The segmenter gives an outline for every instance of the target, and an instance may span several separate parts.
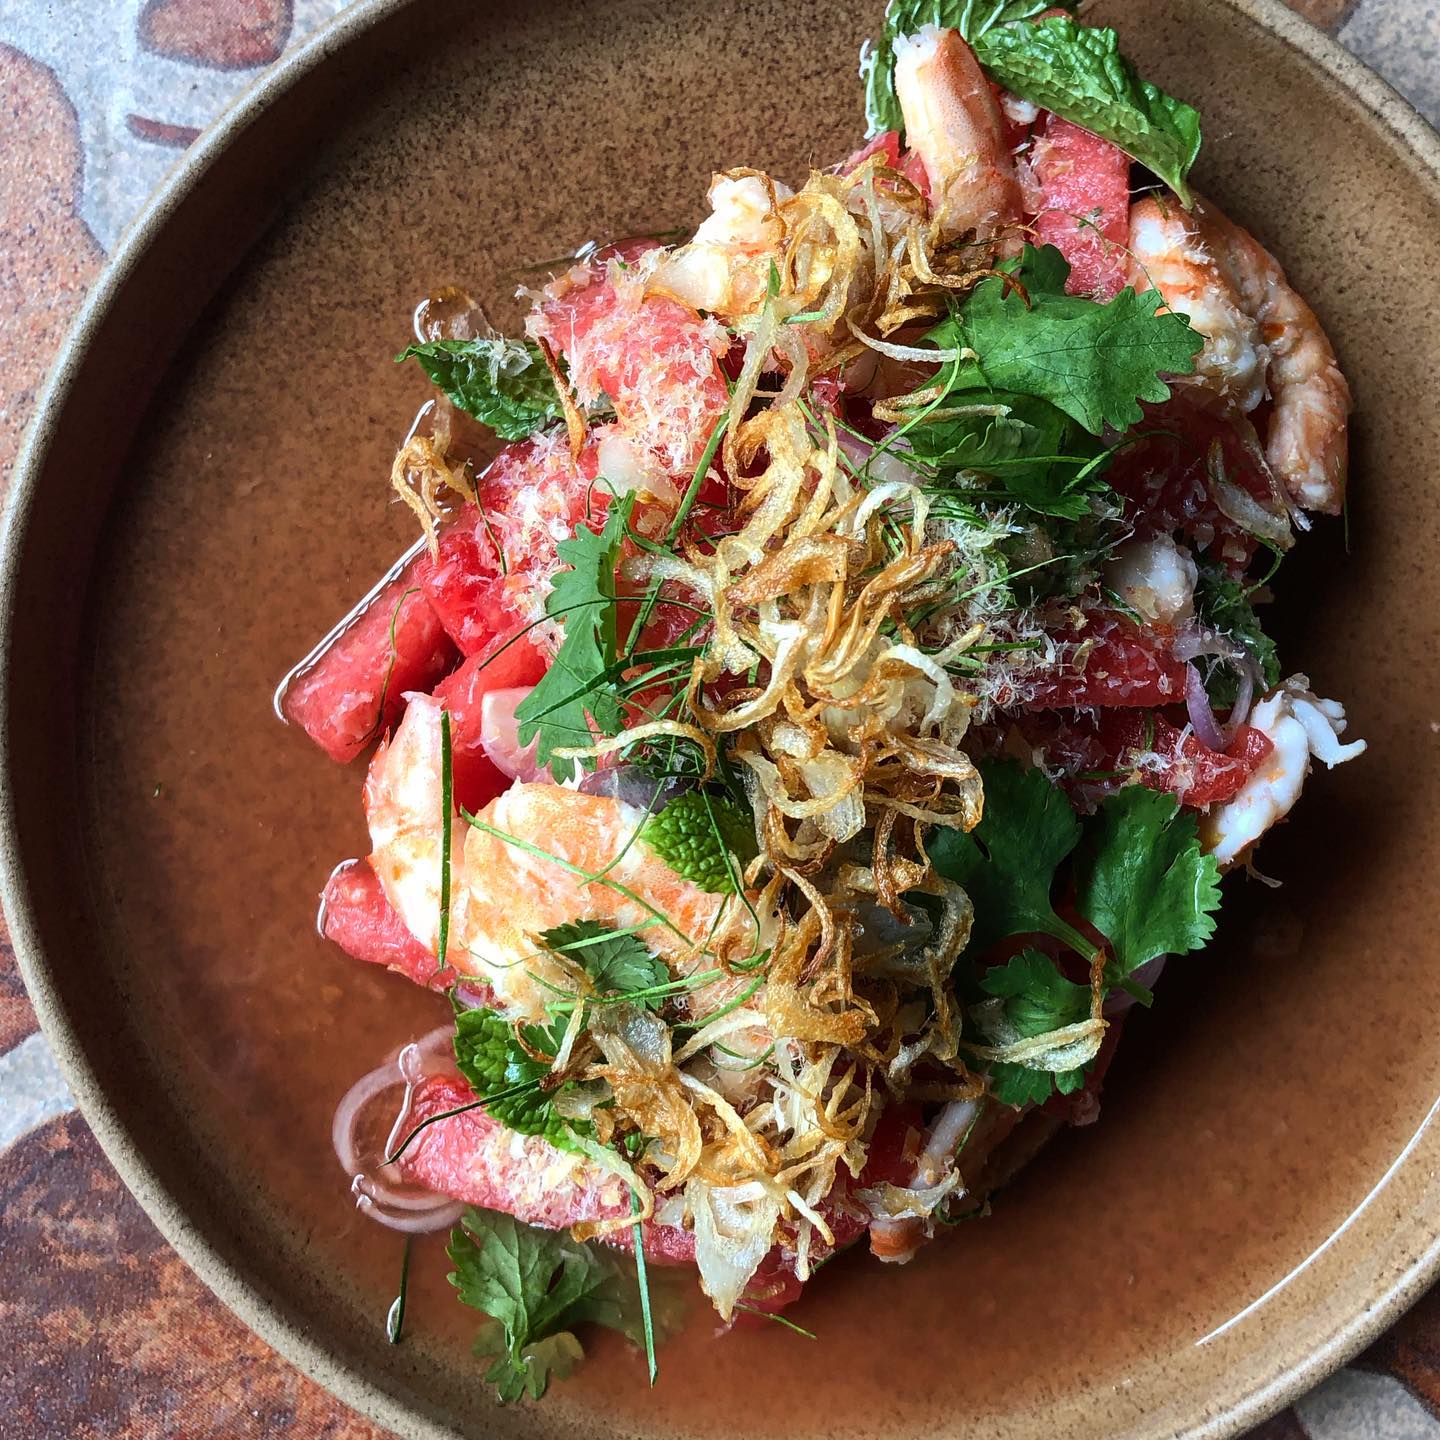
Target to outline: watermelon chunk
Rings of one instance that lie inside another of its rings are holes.
[[[384,965],[420,985],[443,990],[455,981],[454,971],[441,974],[435,956],[409,931],[389,901],[373,868],[364,860],[350,860],[337,867],[328,880],[321,899],[320,926],[322,933],[354,958],[366,963]]]
[[[1122,706],[1156,708],[1179,701],[1185,694],[1186,673],[1184,664],[1173,657],[1167,636],[1153,629],[1143,629],[1117,613],[1091,612],[1084,625],[1056,633],[1057,653],[1055,665],[1046,672],[1026,699],[1027,709],[1056,709]]]
[[[1026,740],[1042,752],[1047,765],[1061,770],[1068,788],[1093,800],[1132,780],[1175,795],[1186,807],[1199,809],[1231,799],[1274,749],[1264,732],[1241,724],[1223,753],[1208,749],[1186,727],[1166,715],[1125,709],[1074,715],[1032,715],[1020,717],[1019,727]]]
[[[1179,392],[1163,405],[1145,407],[1146,417],[1137,431],[1147,437],[1118,451],[1104,476],[1123,499],[1125,517],[1139,537],[1179,534],[1194,547],[1223,563],[1233,575],[1244,572],[1257,552],[1258,541],[1220,511],[1213,496],[1209,473],[1212,451],[1217,449],[1226,477],[1265,506],[1273,506],[1272,483],[1251,424],[1208,412]]]
[[[587,405],[604,395],[611,399],[621,431],[642,441],[665,474],[687,475],[695,466],[717,420],[729,407],[729,392],[719,362],[730,350],[730,339],[724,328],[676,300],[649,294],[618,263],[614,266],[592,266],[583,278],[572,275],[555,284],[530,323],[533,332],[565,356],[578,398]]]
[[[425,555],[417,568],[423,590],[444,629],[463,655],[469,656],[485,649],[497,635],[513,627],[515,618],[505,603],[499,583],[504,571],[496,540],[492,539],[478,511],[467,508],[461,519],[440,535],[438,560]]]
[[[407,1180],[473,1205],[509,1214],[525,1223],[548,1229],[566,1228],[582,1222],[617,1218],[630,1214],[630,1191],[622,1179],[566,1155],[538,1136],[519,1136],[490,1117],[483,1109],[473,1108],[426,1127],[398,1162]],[[416,1088],[410,1117],[413,1125],[474,1102],[475,1094],[460,1076],[438,1075],[426,1079]],[[654,1263],[674,1264],[694,1261],[694,1238],[683,1230],[651,1223],[645,1226],[645,1256]],[[629,1229],[616,1233],[614,1243],[627,1244],[632,1233]]]
[[[1186,729],[1178,727],[1161,715],[1146,718],[1129,713],[1101,718],[1101,733],[1105,747],[1115,758],[1116,768],[1127,769],[1135,765],[1137,755],[1146,754],[1146,762],[1139,767],[1136,778],[1151,788],[1172,793],[1187,807],[1202,808],[1232,799],[1274,748],[1268,736],[1251,726],[1240,726],[1224,752],[1211,750]]]
[[[1130,204],[1130,159],[1117,146],[1058,116],[1048,113],[1033,146],[1032,167],[1039,185],[1041,205],[1034,222],[1038,241],[1058,248],[1072,267],[1066,290],[1107,302],[1125,286]]]
[[[352,761],[397,720],[404,708],[406,692],[431,689],[454,665],[457,651],[421,589],[418,560],[413,560],[358,607],[319,652],[286,678],[276,698],[283,718],[300,726],[310,738],[337,762]]]
[[[493,637],[485,649],[472,655],[435,690],[435,696],[451,716],[452,775],[455,804],[473,814],[509,787],[511,781],[487,756],[484,749],[483,700],[488,692],[533,686],[545,672],[547,662],[518,628],[512,626],[509,631]]]

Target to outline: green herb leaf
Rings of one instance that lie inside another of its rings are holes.
[[[1048,401],[1008,392],[986,397],[992,403],[1007,407],[1004,415],[959,415],[916,424],[907,434],[914,454],[940,471],[966,471],[994,478],[1017,500],[1036,513],[1076,520],[1090,513],[1089,496],[1106,488],[1095,460],[1104,453],[1099,442]]]
[[[926,24],[956,29],[972,44],[996,26],[1032,20],[1050,9],[1077,9],[1078,0],[892,0],[887,6],[879,41],[867,43],[861,54],[861,75],[865,82],[865,99],[869,138],[889,129],[904,133],[903,116],[894,92],[894,43],[899,37],[913,35]]]
[[[1275,642],[1266,634],[1244,587],[1219,565],[1201,565],[1196,597],[1197,612],[1206,624],[1242,644],[1259,667],[1264,688],[1268,691],[1280,682],[1280,667]],[[1207,680],[1207,689],[1213,704],[1223,707],[1233,705],[1236,698],[1238,681],[1233,668],[1222,663],[1211,667]]]
[[[563,621],[564,641],[550,668],[516,710],[517,736],[523,746],[538,738],[537,757],[560,780],[573,775],[575,761],[555,756],[556,749],[589,745],[592,739],[588,716],[605,735],[618,734],[625,718],[613,670],[617,657],[617,567],[634,500],[633,492],[611,502],[604,526],[598,533],[578,523],[572,539],[558,543],[559,558],[568,568],[556,574],[546,605],[547,614]],[[594,761],[581,761],[586,769],[594,769]]]
[[[739,806],[698,789],[682,793],[644,823],[639,837],[677,873],[708,893],[734,893],[735,887],[727,855],[736,856],[741,867],[756,855],[753,823]]]
[[[647,949],[635,934],[619,934],[604,923],[592,920],[581,920],[543,931],[539,938],[550,949],[564,952],[566,957],[583,968],[601,995],[629,995],[663,986],[670,978],[667,966]],[[664,997],[642,996],[642,1002],[650,1008],[658,1008]]]
[[[454,1049],[458,1068],[481,1100],[488,1115],[503,1125],[525,1135],[540,1135],[559,1148],[576,1151],[572,1129],[587,1132],[587,1123],[564,1120],[553,1108],[553,1093],[542,1088],[552,1069],[548,1062],[535,1059],[525,1048],[545,1057],[557,1054],[567,1025],[563,1017],[549,1026],[522,1025],[517,1036],[515,1025],[497,1012],[484,1008],[467,1009],[456,1005]]]
[[[991,761],[980,765],[985,797],[983,819],[971,833],[943,828],[931,841],[930,855],[938,873],[964,887],[974,906],[974,922],[968,946],[971,953],[982,954],[993,944],[1014,934],[1047,933],[1057,936],[1085,955],[1092,947],[1054,913],[1050,898],[1056,870],[1080,840],[1081,826],[1065,794],[1039,771],[1007,761]]]
[[[997,277],[978,284],[956,313],[926,336],[937,347],[966,347],[979,357],[948,369],[948,397],[977,391],[987,404],[1008,391],[1048,402],[1095,436],[1108,426],[1121,433],[1143,419],[1140,401],[1162,402],[1171,392],[1161,376],[1189,374],[1204,340],[1178,313],[1158,313],[1162,297],[1154,290],[1141,295],[1127,288],[1106,304],[1064,293],[1069,267],[1057,248],[1026,246],[1021,258],[1001,266],[1024,286],[1025,295]]]
[[[1087,1020],[1090,1008],[1090,988],[1065,979],[1052,959],[1034,950],[1025,950],[1004,965],[990,970],[981,981],[982,990],[1004,1002],[998,1007],[1009,1034],[1015,1038],[1029,1038],[1044,1035]],[[990,1067],[992,1093],[1003,1103],[1016,1106],[1046,1101],[1057,1087],[1062,1094],[1070,1094],[1084,1083],[1085,1067],[1081,1066],[1055,1072],[999,1061]]]
[[[1197,159],[1202,140],[1200,116],[1193,107],[1172,97],[1141,78],[1120,51],[1114,29],[1086,26],[1067,16],[1056,16],[1030,24],[995,27],[973,41],[977,59],[990,77],[1014,95],[1038,105],[1107,139],[1159,176],[1188,208],[1193,201],[1186,178]]]
[[[455,1268],[448,1278],[463,1302],[497,1322],[482,1331],[474,1353],[494,1360],[483,1376],[503,1404],[543,1396],[553,1375],[567,1375],[584,1353],[574,1327],[590,1322],[630,1334],[633,1328],[625,1288],[616,1264],[609,1257],[571,1239],[566,1232],[544,1231],[520,1224],[509,1215],[467,1208],[452,1235],[447,1252]]]
[[[563,414],[556,387],[537,345],[529,341],[498,339],[438,340],[411,346],[396,358],[398,363],[415,357],[431,380],[459,408],[493,430],[502,440],[524,439]]]
[[[1108,938],[1113,958],[1107,966],[1107,981],[1117,984],[1156,956],[1181,953],[1202,947],[1214,933],[1213,913],[1220,907],[1219,868],[1213,856],[1201,852],[1195,815],[1181,810],[1175,797],[1137,785],[1125,788],[1106,798],[1088,822],[1074,868],[1078,910]]]

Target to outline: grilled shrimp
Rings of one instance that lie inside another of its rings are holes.
[[[1346,728],[1346,712],[1340,702],[1320,699],[1311,693],[1305,676],[1295,676],[1254,707],[1249,724],[1267,736],[1274,748],[1234,798],[1210,810],[1201,820],[1201,840],[1224,867],[1244,860],[1264,833],[1288,814],[1298,799],[1314,758],[1331,768],[1364,753],[1367,744],[1361,739],[1342,744],[1339,738]]]
[[[1018,220],[1022,211],[1022,197],[1012,158],[1006,143],[999,105],[972,51],[958,32],[926,25],[914,36],[895,41],[895,87],[904,118],[908,144],[923,160],[942,236],[951,239],[973,231],[977,239],[987,240]]]
[[[444,821],[443,812],[441,704],[431,696],[412,694],[397,732],[378,749],[371,762],[365,786],[365,809],[373,849],[369,861],[390,903],[412,935],[434,955],[438,949]],[[463,836],[452,832],[451,855],[452,871],[463,859]]]
[[[1295,503],[1308,510],[1338,514],[1343,502],[1347,460],[1346,423],[1352,401],[1332,348],[1312,310],[1289,285],[1278,262],[1246,232],[1203,201],[1190,214],[1149,196],[1133,205],[1130,218],[1131,280],[1138,290],[1157,288],[1170,308],[1187,316],[1206,341],[1191,384],[1211,392],[1224,406],[1249,414],[1268,396],[1273,402],[1264,437],[1266,461]]]
[[[479,817],[486,828],[469,829],[457,902],[457,929],[467,956],[456,963],[490,982],[503,1007],[539,1017],[557,989],[574,989],[553,956],[536,954],[536,934],[576,920],[597,920],[617,929],[637,929],[647,947],[676,970],[690,970],[714,928],[724,897],[706,892],[679,875],[634,834],[645,821],[644,811],[620,801],[546,784],[517,784],[486,807]]]
[[[682,878],[636,835],[645,812],[619,801],[550,784],[517,784],[489,804],[478,817],[486,829],[454,821],[451,845],[451,916],[446,961],[455,971],[489,983],[501,1007],[539,1020],[554,994],[575,988],[562,963],[536,945],[538,933],[586,918],[640,932],[647,947],[679,972],[695,968],[726,901]],[[369,861],[390,903],[412,935],[434,955],[438,946],[443,836],[441,707],[432,697],[414,695],[394,737],[374,756],[366,786],[366,808],[373,849]],[[742,924],[743,910],[731,899],[726,919]]]

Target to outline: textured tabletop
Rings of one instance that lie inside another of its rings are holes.
[[[5,1277],[0,1293],[0,1436],[209,1437],[377,1437],[384,1434],[343,1407],[273,1354],[217,1301],[170,1250],[114,1175],[73,1106],[28,1004],[0,924],[0,1245]],[[202,126],[281,55],[346,5],[346,0],[0,0],[0,475],[7,475],[37,392],[70,320],[127,222]],[[1440,1440],[1440,1294],[1437,1290],[1356,1362],[1254,1433],[1253,1440]],[[1334,34],[1440,124],[1440,0],[1290,0],[1297,9]]]

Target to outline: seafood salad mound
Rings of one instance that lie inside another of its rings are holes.
[[[1113,34],[1041,0],[894,0],[862,62],[871,136],[844,161],[802,177],[737,168],[713,176],[706,216],[683,244],[639,239],[585,248],[532,291],[523,333],[497,335],[467,295],[444,291],[420,307],[407,351],[436,387],[390,475],[423,532],[417,545],[281,686],[280,710],[338,762],[369,754],[363,797],[372,851],[335,869],[323,893],[321,931],[349,953],[433,989],[445,1023],[357,1082],[336,1112],[335,1146],[362,1209],[401,1232],[445,1231],[459,1297],[490,1318],[476,1350],[499,1399],[537,1398],[582,1355],[577,1326],[609,1325],[645,1348],[652,1381],[674,1276],[692,1276],[724,1322],[778,1321],[819,1268],[852,1245],[899,1264],[968,1215],[1059,1126],[1094,1121],[1105,1073],[1133,1006],[1148,1006],[1166,959],[1205,947],[1226,876],[1294,806],[1311,769],[1355,757],[1341,705],[1283,666],[1261,618],[1275,572],[1300,533],[1343,507],[1349,394],[1327,337],[1272,255],[1187,183],[1200,145],[1199,116],[1134,73]]]

